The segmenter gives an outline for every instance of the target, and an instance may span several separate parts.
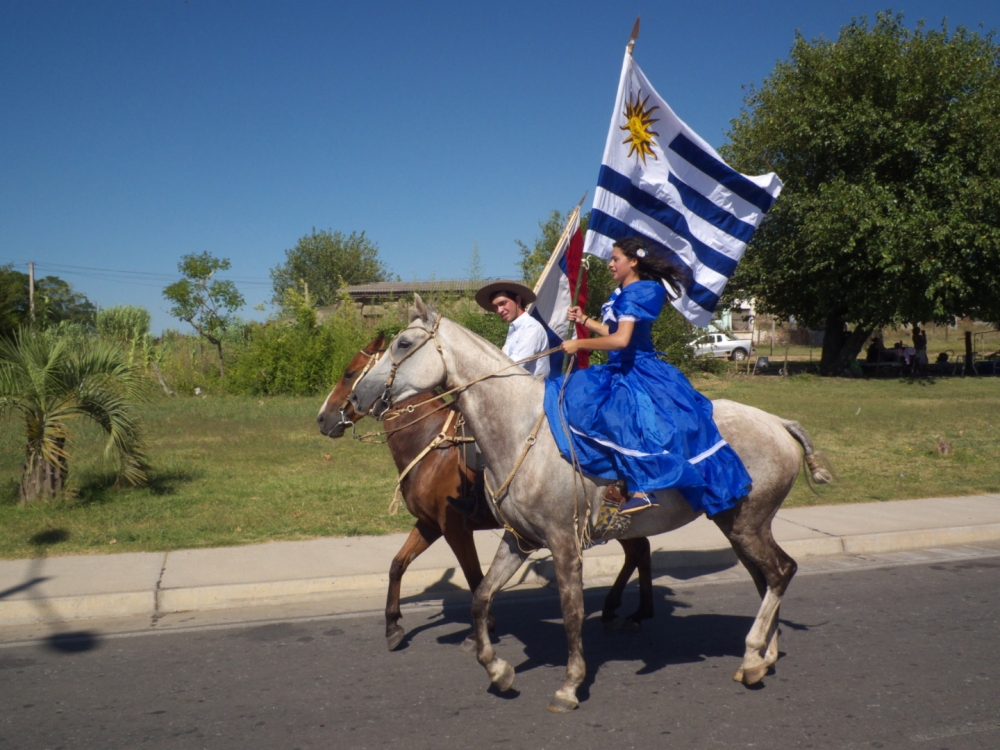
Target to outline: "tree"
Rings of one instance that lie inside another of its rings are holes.
[[[19,327],[28,324],[29,318],[28,275],[14,270],[12,265],[0,266],[0,337],[6,337],[12,335]]]
[[[36,321],[40,321],[44,327],[54,326],[64,322],[78,324],[90,328],[94,327],[96,308],[85,295],[74,291],[71,284],[55,276],[50,275],[37,280],[35,289]]]
[[[35,281],[35,322],[40,329],[58,325],[64,322],[78,324],[90,328],[94,325],[95,307],[84,294],[73,291],[72,285],[58,277],[50,275]],[[30,324],[29,275],[14,270],[12,265],[0,266],[0,335],[10,336],[20,327]]]
[[[295,247],[287,250],[285,263],[271,270],[274,303],[283,307],[286,299],[286,291],[293,288],[308,293],[309,303],[320,307],[332,305],[337,302],[337,291],[343,285],[353,285],[385,281],[391,278],[388,270],[378,257],[378,246],[367,238],[364,232],[359,233],[353,232],[347,237],[342,232],[318,231],[313,228],[312,233],[299,239]]]
[[[199,254],[183,255],[178,267],[184,278],[164,289],[163,296],[175,305],[170,310],[171,315],[189,323],[199,334],[215,346],[218,352],[220,377],[224,380],[225,374],[222,343],[225,332],[233,321],[235,312],[244,305],[244,299],[233,282],[211,278],[216,272],[228,270],[231,266],[229,259],[218,259],[206,252]]]
[[[477,242],[473,241],[470,256],[469,264],[466,270],[467,277],[470,281],[477,282],[481,282],[484,278],[484,272],[481,258],[481,254]]]
[[[1000,66],[1000,53],[990,33],[984,37],[960,27],[954,32],[905,29],[901,16],[881,12],[872,28],[864,17],[842,28],[837,42],[797,36],[788,59],[780,62],[759,89],[751,88],[722,152],[734,167],[747,174],[775,170],[785,182],[784,191],[755,235],[730,285],[730,294],[756,297],[758,309],[826,330],[820,368],[827,373],[843,372],[875,329],[900,323],[949,320],[952,315],[974,315],[1000,321]]]
[[[23,329],[12,338],[0,341],[0,418],[16,412],[23,418],[26,431],[26,456],[20,487],[22,504],[53,496],[61,490],[68,471],[71,441],[70,426],[73,420],[84,418],[99,426],[108,435],[104,455],[117,461],[119,479],[131,485],[142,485],[146,482],[144,444],[134,404],[146,398],[146,382],[121,348],[111,342],[90,340],[81,347],[71,347],[68,341],[51,335],[33,334]]]
[[[540,277],[547,263],[561,236],[570,213],[565,214],[553,209],[550,213],[548,219],[538,222],[542,234],[536,238],[531,246],[518,239],[514,240],[519,248],[521,259],[519,263],[524,284],[532,288]],[[581,219],[581,225],[582,231],[586,231],[585,219]]]

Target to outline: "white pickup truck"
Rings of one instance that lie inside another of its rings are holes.
[[[713,357],[717,358],[726,357],[734,361],[744,361],[754,350],[752,341],[734,338],[725,333],[714,332],[705,334],[691,342],[695,357]]]

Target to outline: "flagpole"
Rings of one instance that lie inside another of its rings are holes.
[[[538,279],[533,290],[537,294],[540,290],[542,285],[556,259],[559,254],[559,250],[568,242],[570,235],[570,231],[589,192],[589,189],[584,195],[568,217],[567,222],[561,235],[541,274]],[[527,308],[528,312],[534,303]]]

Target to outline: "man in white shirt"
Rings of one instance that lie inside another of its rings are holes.
[[[506,280],[490,283],[477,291],[476,302],[486,310],[497,314],[510,325],[502,351],[516,362],[551,348],[545,328],[534,318],[525,312],[525,307],[535,301],[536,297],[530,289],[516,282]],[[485,498],[483,481],[485,466],[481,454],[476,446],[475,487],[464,497],[459,498],[447,497],[447,503],[464,515],[478,520],[485,511],[485,503],[479,505],[480,498]],[[550,374],[549,356],[522,363],[521,367],[536,377],[543,378]]]
[[[486,310],[497,313],[504,321],[511,324],[502,351],[513,360],[519,361],[551,348],[547,333],[541,323],[525,312],[525,308],[535,301],[535,295],[529,288],[512,281],[505,280],[491,283],[481,288],[476,295],[476,302]],[[547,377],[550,373],[549,357],[544,357],[521,364],[523,368],[537,377]]]

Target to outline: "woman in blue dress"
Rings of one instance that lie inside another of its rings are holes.
[[[639,512],[657,504],[653,491],[677,488],[694,509],[712,515],[728,509],[749,492],[751,479],[736,452],[722,439],[712,418],[712,402],[694,389],[681,371],[658,357],[650,334],[667,297],[666,285],[675,291],[684,284],[681,271],[649,250],[643,238],[627,238],[616,243],[608,267],[619,286],[602,309],[602,323],[587,317],[579,307],[570,308],[569,319],[583,323],[597,338],[564,341],[561,349],[571,356],[581,349],[608,351],[608,363],[569,373],[563,390],[563,377],[546,382],[545,407],[551,430],[564,457],[573,460],[569,442],[584,473],[607,479],[626,479],[632,495],[619,509],[626,514]]]

